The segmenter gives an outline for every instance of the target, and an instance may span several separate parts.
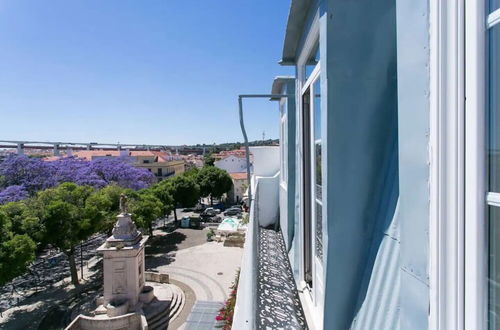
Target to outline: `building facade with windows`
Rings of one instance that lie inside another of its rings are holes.
[[[499,72],[500,53],[500,2],[493,0],[428,1],[420,0],[341,1],[337,0],[292,0],[287,24],[281,64],[295,67],[295,77],[280,77],[273,82],[272,94],[287,95],[280,98],[280,161],[274,165],[274,151],[269,150],[269,157],[255,157],[251,189],[250,220],[240,278],[234,321],[236,328],[390,329],[500,329],[500,190],[498,168],[500,137]],[[276,169],[276,173],[258,173],[259,162]]]
[[[229,173],[233,184],[230,191],[226,194],[230,203],[241,203],[245,195],[248,185],[247,172],[238,172],[236,173]]]

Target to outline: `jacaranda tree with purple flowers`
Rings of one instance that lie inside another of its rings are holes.
[[[125,158],[101,158],[89,161],[72,157],[67,157],[54,161],[47,161],[37,158],[32,158],[22,155],[10,155],[0,165],[0,177],[2,177],[0,189],[0,204],[25,198],[39,191],[56,186],[65,182],[70,182],[96,188],[102,188],[110,184],[114,184],[124,188],[139,190],[149,187],[155,180],[154,175],[145,169],[134,168]],[[5,195],[3,203],[1,197]],[[15,185],[15,188],[8,188]]]
[[[38,158],[32,158],[22,155],[11,155],[4,160],[0,165],[0,176],[3,176],[2,184],[6,187],[14,185],[22,186],[27,191],[31,194],[37,191],[52,187],[57,184],[53,166],[50,162],[46,162]]]
[[[28,196],[28,192],[23,186],[17,185],[11,185],[13,186],[9,186],[0,192],[0,204],[5,204],[10,202],[14,202],[26,199]]]
[[[94,173],[108,184],[113,183],[124,188],[129,188],[135,190],[145,189],[155,182],[155,176],[150,171],[133,167],[125,158],[117,157],[115,158],[99,158],[90,162],[90,167]]]

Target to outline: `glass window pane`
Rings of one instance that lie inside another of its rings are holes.
[[[500,0],[489,0],[489,10],[488,12],[490,13],[494,11],[499,8],[500,8]]]
[[[500,192],[500,64],[500,25],[498,25],[489,30],[489,44],[488,79],[489,79],[488,98],[488,127],[489,134],[488,151],[489,179],[489,191],[496,192]]]
[[[315,226],[316,230],[315,235],[315,251],[316,257],[318,257],[322,262],[323,254],[323,250],[322,219],[322,205],[316,201],[315,206],[315,211],[316,215],[315,217],[316,221]]]
[[[304,82],[305,81],[309,78],[317,63],[319,62],[320,58],[320,54],[319,43],[318,43],[313,50],[310,55],[306,63],[305,64],[305,68],[304,72],[305,76]]]
[[[489,329],[496,329],[500,327],[500,208],[491,206],[489,206],[489,246],[488,261],[489,265],[488,288],[489,293],[488,306],[488,323]]]
[[[317,194],[316,198],[321,200],[322,175],[321,150],[322,141],[321,130],[321,104],[320,81],[320,77],[314,82],[313,87],[314,99],[313,97],[314,107],[314,146],[315,168],[315,179]]]
[[[322,262],[323,252],[323,241],[322,210],[322,148],[321,116],[321,104],[320,81],[319,76],[313,84],[312,93],[313,91],[313,132],[314,146],[313,144],[314,152],[314,185],[315,189],[314,193],[315,211],[315,249],[316,255]]]

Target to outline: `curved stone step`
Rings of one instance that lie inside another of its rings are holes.
[[[172,305],[172,303],[177,297],[177,291],[172,285],[166,284],[168,285],[164,285],[162,293],[159,297],[155,297],[149,304],[143,307],[146,317],[148,324],[153,323],[157,320],[162,318],[165,313],[168,313]]]
[[[175,287],[178,292],[178,296],[179,298],[176,303],[178,304],[176,306],[172,305],[173,306],[170,310],[169,317],[170,315],[170,321],[174,320],[180,313],[184,307],[186,301],[185,297],[185,293],[177,286]]]
[[[179,287],[170,284],[172,291],[172,300],[170,304],[168,310],[152,319],[148,320],[148,327],[150,330],[163,329],[167,329],[169,323],[177,317],[182,310],[184,306],[185,302],[185,296],[183,291]]]

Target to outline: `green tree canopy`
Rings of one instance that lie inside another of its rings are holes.
[[[214,158],[212,153],[211,153],[204,155],[204,166],[214,166],[215,158]]]
[[[196,204],[200,197],[200,189],[194,178],[189,176],[181,175],[168,180],[170,192],[174,200],[175,207],[190,207]],[[174,208],[174,217],[177,222],[177,215]]]
[[[101,225],[99,231],[104,231],[110,233],[116,221],[116,217],[119,213],[119,205],[120,195],[124,194],[128,195],[132,193],[132,190],[123,188],[117,185],[112,184],[105,187],[101,189],[90,195],[86,202],[86,206],[89,208],[94,207],[95,212],[99,212],[103,220],[100,225]]]
[[[153,235],[153,224],[155,220],[162,216],[163,210],[163,205],[161,201],[149,189],[145,189],[136,193],[131,196],[130,207],[130,213],[132,213],[134,220],[140,227],[148,229],[150,235]]]
[[[24,273],[30,262],[34,261],[35,255],[35,251],[36,245],[30,237],[26,235],[15,235],[8,239],[0,243],[0,285],[4,284],[15,277]]]
[[[224,170],[220,169],[216,167],[208,166],[204,166],[200,171],[197,177],[197,181],[200,187],[200,195],[204,197],[210,196],[214,198],[220,198],[225,193],[229,192],[233,184],[231,178],[228,173]]]
[[[12,226],[9,218],[4,211],[0,209],[0,285],[4,284],[13,278],[24,273],[30,262],[34,260],[36,246],[32,239],[27,235],[21,234],[23,235],[14,234],[11,230]]]
[[[46,230],[45,241],[50,244],[58,248],[67,255],[69,260],[72,283],[75,285],[79,285],[75,259],[75,248],[81,241],[86,239],[102,227],[103,215],[94,204],[87,204],[87,201],[94,192],[93,187],[83,186],[79,186],[73,183],[64,183],[56,187],[39,192],[37,196],[38,205],[42,205],[42,216],[41,220]]]
[[[28,206],[29,200],[24,200],[26,201],[12,202],[0,206],[0,210],[7,218],[10,224],[10,229],[14,235],[28,235],[33,241],[38,242],[42,241],[45,231],[38,217],[29,204]]]
[[[186,176],[193,178],[196,178],[200,170],[196,167],[194,167],[184,172],[183,175]]]
[[[169,180],[163,180],[148,189],[161,201],[162,205],[162,215],[164,216],[170,214],[174,208],[174,200],[172,195],[172,191]]]

